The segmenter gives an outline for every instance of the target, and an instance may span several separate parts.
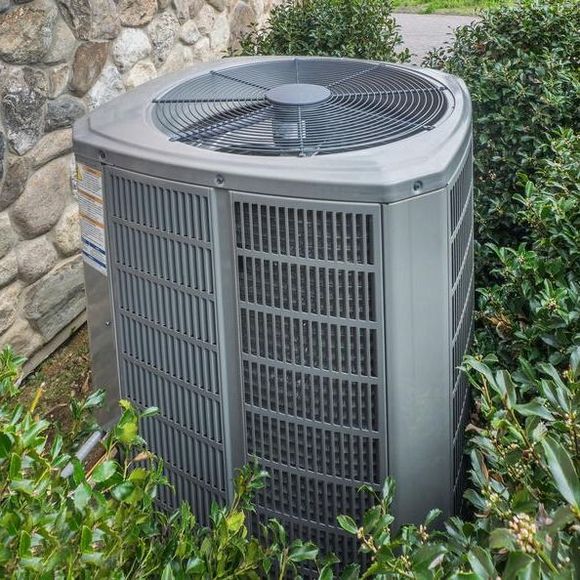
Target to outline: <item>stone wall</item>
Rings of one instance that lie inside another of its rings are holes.
[[[30,358],[30,369],[67,337],[73,327],[83,322],[85,305],[82,266],[79,250],[79,227],[77,205],[71,189],[71,124],[79,117],[125,91],[157,76],[180,69],[193,63],[220,57],[233,47],[251,22],[264,22],[273,0],[0,0],[0,347],[10,343],[20,353]]]

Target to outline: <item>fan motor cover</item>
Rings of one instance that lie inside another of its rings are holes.
[[[462,445],[469,407],[467,381],[458,368],[471,336],[473,301],[473,219],[470,97],[462,81],[445,73],[399,65],[345,59],[298,57],[255,57],[207,63],[148,83],[94,111],[75,125],[76,190],[79,197],[94,383],[110,389],[102,421],[112,420],[120,396],[140,407],[157,406],[161,414],[143,421],[143,434],[153,451],[162,457],[175,491],[161,490],[159,502],[171,508],[186,500],[204,522],[212,501],[228,501],[234,469],[255,458],[271,475],[266,489],[258,495],[256,521],[276,516],[294,537],[310,538],[345,558],[356,558],[356,542],[338,529],[335,516],[345,512],[358,520],[373,501],[357,491],[363,483],[379,489],[386,475],[394,476],[399,487],[394,507],[398,522],[419,521],[435,506],[448,515],[460,511],[466,465]]]

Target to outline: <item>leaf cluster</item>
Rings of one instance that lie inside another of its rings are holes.
[[[247,520],[253,509],[251,498],[263,485],[267,474],[254,465],[245,466],[236,474],[234,499],[229,506],[212,505],[208,526],[201,526],[185,503],[177,512],[170,514],[160,511],[155,500],[159,487],[168,485],[161,461],[148,451],[139,433],[139,423],[158,411],[152,408],[139,412],[126,401],[121,401],[122,413],[118,423],[100,443],[100,456],[93,464],[83,465],[74,455],[81,437],[86,435],[93,409],[102,402],[103,393],[98,391],[85,400],[72,402],[70,410],[79,429],[63,437],[50,422],[35,413],[41,392],[27,408],[18,403],[18,379],[23,360],[6,347],[0,354],[0,576],[4,578],[163,578],[221,579],[232,578],[260,578],[279,571],[281,579],[306,561],[322,568],[328,561],[318,561],[318,547],[300,540],[288,542],[285,532],[277,522],[265,522],[264,533],[270,540],[264,543],[248,533]]]
[[[407,62],[410,57],[409,51],[398,46],[402,41],[395,19],[391,16],[392,6],[391,0],[287,0],[273,7],[267,25],[262,28],[254,27],[241,41],[241,55],[288,55],[311,56],[334,56],[398,62]]]
[[[520,175],[525,174],[534,182],[537,172],[553,154],[550,147],[551,135],[560,127],[578,132],[580,101],[580,12],[574,0],[522,0],[513,5],[500,7],[485,12],[479,21],[456,30],[454,39],[445,46],[430,53],[425,60],[425,64],[460,76],[467,83],[473,103],[476,217],[479,244],[493,243],[502,246],[516,246],[522,238],[532,233],[519,216],[520,206],[514,195],[522,192]],[[478,269],[483,282],[489,274],[486,262],[480,260]],[[494,262],[492,252],[480,252]]]
[[[338,517],[340,527],[359,538],[362,552],[370,554],[372,562],[359,578],[412,578],[421,579],[474,578],[514,580],[520,578],[573,579],[580,569],[580,458],[579,451],[580,425],[578,419],[580,408],[580,348],[573,353],[564,377],[551,365],[524,366],[526,372],[515,376],[503,370],[494,371],[489,367],[498,361],[492,355],[483,361],[473,357],[466,358],[465,368],[479,397],[478,402],[481,426],[471,425],[471,487],[465,494],[475,511],[472,522],[455,517],[444,523],[444,529],[429,529],[440,513],[432,509],[421,526],[405,525],[397,530],[390,515],[395,483],[388,479],[380,495],[372,489],[361,490],[375,495],[375,504],[358,524],[349,516]]]
[[[516,369],[521,357],[531,364],[545,361],[564,368],[574,348],[580,341],[580,136],[569,128],[557,132],[546,142],[550,155],[537,161],[538,168],[533,180],[527,175],[519,174],[520,192],[513,195],[513,216],[527,233],[510,247],[488,242],[480,253],[480,264],[487,264],[492,280],[479,288],[480,329],[478,333],[478,347],[481,352],[494,352],[505,366]]]

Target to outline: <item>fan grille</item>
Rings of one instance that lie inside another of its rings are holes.
[[[444,86],[416,71],[390,65],[337,59],[296,58],[287,60],[264,61],[216,70],[183,82],[154,101],[154,118],[159,127],[173,140],[210,150],[247,155],[308,156],[344,152],[387,144],[434,128],[449,106]],[[328,96],[313,103],[299,90],[312,91],[313,86],[328,89],[320,93]],[[286,92],[287,101],[271,98],[277,89],[287,85],[294,94]]]

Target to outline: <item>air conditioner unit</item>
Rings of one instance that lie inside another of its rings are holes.
[[[470,96],[461,80],[440,72],[344,58],[277,58],[226,59],[152,81],[89,114],[75,126],[76,186],[80,202],[94,383],[111,388],[108,410],[111,414],[120,395],[141,407],[157,405],[161,415],[143,421],[144,436],[153,450],[163,458],[175,492],[161,491],[160,501],[171,508],[187,500],[203,522],[212,501],[225,502],[230,494],[233,469],[256,457],[272,476],[257,500],[259,518],[277,517],[293,535],[312,539],[347,558],[355,556],[356,544],[338,530],[335,517],[343,512],[359,519],[370,501],[357,490],[363,482],[379,488],[388,474],[399,484],[394,513],[401,522],[422,520],[429,508],[440,507],[446,516],[460,509],[464,473],[463,434],[469,411],[468,384],[458,368],[470,338],[473,302],[473,224]]]

